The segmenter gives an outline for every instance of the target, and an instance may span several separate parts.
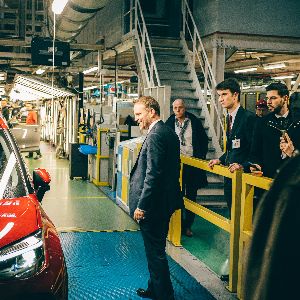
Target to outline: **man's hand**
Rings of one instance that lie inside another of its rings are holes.
[[[134,220],[139,221],[140,221],[140,220],[145,218],[145,212],[141,210],[138,208],[134,211]]]
[[[292,141],[287,133],[285,133],[284,136],[280,137],[280,147],[281,151],[285,153],[287,156],[291,157],[293,154],[295,150],[295,148]]]
[[[228,168],[231,173],[232,173],[237,170],[243,169],[243,166],[237,163],[233,163],[231,164],[230,164]]]
[[[212,170],[213,168],[213,166],[216,165],[220,164],[222,162],[218,159],[212,159],[214,160],[210,160],[208,164],[208,165]]]
[[[250,170],[253,175],[262,176],[263,174],[261,166],[257,164],[253,164],[250,166]]]

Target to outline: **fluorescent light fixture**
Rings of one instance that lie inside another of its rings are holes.
[[[235,69],[234,73],[243,73],[252,72],[257,70],[257,67],[251,67],[253,68],[249,68],[236,70]]]
[[[95,89],[99,87],[100,86],[90,86],[82,89],[85,91]]]
[[[250,89],[251,86],[250,85],[246,85],[241,88],[243,89]]]
[[[279,63],[277,64],[273,64],[267,65],[263,67],[265,70],[269,70],[273,69],[282,68],[286,67],[286,64],[284,63]]]
[[[36,69],[36,74],[39,75],[44,73],[45,71],[45,69],[38,69],[37,71]]]
[[[294,75],[284,75],[282,76],[272,77],[272,79],[278,79],[276,80],[286,79],[293,78],[296,76]]]
[[[69,0],[54,0],[52,4],[52,11],[56,14],[61,14],[68,1]]]
[[[93,67],[89,69],[83,71],[83,74],[87,74],[98,70],[98,67],[96,66],[94,67]]]

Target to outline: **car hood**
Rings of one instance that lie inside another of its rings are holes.
[[[38,202],[36,199],[35,195],[29,195],[29,196],[20,198],[10,199],[4,199],[0,200],[0,248],[12,243],[25,237],[29,235],[37,230],[41,227],[41,222],[40,213],[38,213]]]

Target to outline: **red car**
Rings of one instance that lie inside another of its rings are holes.
[[[0,115],[0,237],[0,299],[68,299],[68,285],[66,265],[59,237],[54,225],[43,210],[40,204],[45,193],[49,189],[50,177],[45,169],[34,169],[32,179],[5,121]]]

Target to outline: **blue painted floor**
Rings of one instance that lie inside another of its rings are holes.
[[[59,160],[55,158],[55,148],[45,143],[41,143],[41,149],[43,156],[41,160],[25,159],[29,169],[40,167],[45,168],[49,171],[51,178],[51,189],[44,197],[42,205],[48,215],[54,223],[60,233],[67,264],[69,277],[69,299],[140,299],[135,292],[138,287],[146,287],[149,276],[143,243],[138,224],[131,219],[113,200],[109,188],[103,191],[87,181],[69,179],[69,160]],[[169,258],[171,276],[177,300],[208,300],[215,299],[201,285],[173,260]]]
[[[142,238],[140,232],[104,232],[98,233],[90,232],[86,233],[80,232],[67,232],[61,234],[62,243],[66,259],[69,278],[69,299],[101,299],[105,300],[112,299],[141,299],[135,292],[138,287],[147,287],[148,274],[147,265]],[[175,293],[175,299],[182,300],[206,300],[215,299],[202,286],[181,267],[169,257],[169,265],[171,273],[171,278]]]

